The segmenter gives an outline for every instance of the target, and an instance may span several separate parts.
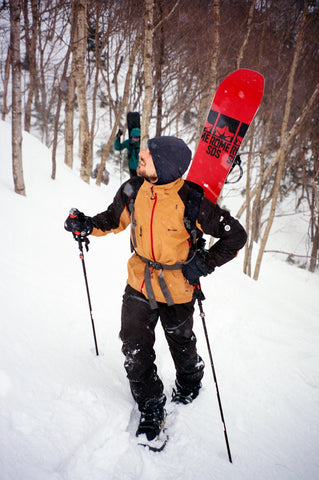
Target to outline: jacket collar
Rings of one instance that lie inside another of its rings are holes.
[[[152,190],[157,193],[168,192],[175,190],[177,191],[181,188],[184,183],[184,181],[181,177],[176,180],[170,183],[160,185],[151,183],[147,180],[145,178],[143,186],[147,188],[153,187],[152,188]]]

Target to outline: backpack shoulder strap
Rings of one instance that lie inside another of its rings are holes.
[[[132,205],[132,201],[134,203],[136,197],[139,190],[141,186],[144,181],[144,179],[145,178],[136,176],[137,177],[133,177],[127,181],[126,182],[123,186],[123,190],[125,197],[125,203],[128,209],[130,210],[130,205]]]
[[[135,215],[134,210],[135,212],[135,200],[138,192],[141,186],[145,179],[141,177],[134,177],[128,181],[125,185],[123,190],[125,195],[125,203],[131,215],[132,233],[132,244],[131,246],[133,250],[137,245],[136,240],[135,228],[136,226]]]
[[[186,201],[185,205],[184,220],[184,224],[186,229],[190,235],[191,248],[195,248],[195,244],[197,243],[198,239],[202,237],[202,233],[196,226],[196,222],[198,215],[200,207],[201,202],[204,194],[202,187],[195,183],[185,180],[185,182],[189,188],[188,189]]]

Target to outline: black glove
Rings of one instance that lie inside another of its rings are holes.
[[[74,208],[70,210],[70,213],[66,220],[64,224],[64,228],[68,231],[72,232],[75,239],[78,240],[84,241],[88,235],[90,235],[93,229],[93,222],[92,218],[84,215],[84,213]]]
[[[212,266],[212,262],[208,250],[197,250],[193,257],[182,265],[182,272],[184,276],[191,285],[196,286],[198,285],[199,279],[202,276],[206,276],[214,271],[214,266]]]
[[[118,137],[120,137],[123,133],[124,132],[120,129],[119,129],[116,135]]]

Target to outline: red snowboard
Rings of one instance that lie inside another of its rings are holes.
[[[245,69],[239,69],[226,77],[217,89],[202,135],[186,179],[198,184],[203,187],[206,196],[215,203],[220,193],[241,143],[252,120],[261,102],[264,86],[264,77],[256,71]]]

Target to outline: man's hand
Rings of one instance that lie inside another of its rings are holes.
[[[199,279],[202,276],[206,276],[214,271],[214,267],[209,264],[209,252],[206,250],[197,250],[193,257],[182,265],[182,272],[184,276],[191,285],[196,286],[198,285]]]
[[[88,235],[90,235],[93,229],[93,222],[92,218],[84,215],[84,213],[75,208],[70,210],[70,213],[66,220],[65,219],[64,227],[66,230],[72,232],[75,239],[83,241]]]

